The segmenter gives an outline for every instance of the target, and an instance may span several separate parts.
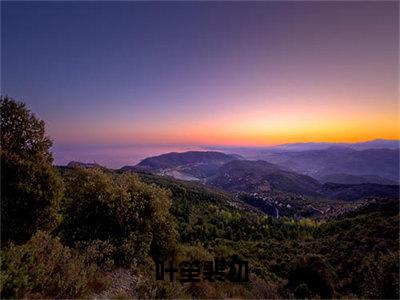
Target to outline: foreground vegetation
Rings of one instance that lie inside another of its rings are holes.
[[[1,187],[1,298],[75,298],[92,297],[110,289],[113,284],[112,274],[127,268],[136,279],[129,287],[131,294],[125,291],[111,296],[118,297],[167,298],[191,297],[210,298],[233,297],[258,298],[385,298],[397,299],[399,295],[399,212],[398,199],[377,199],[362,208],[330,221],[275,219],[249,207],[229,195],[197,185],[148,174],[121,173],[99,168],[54,168],[50,151],[51,141],[45,136],[44,125],[24,105],[7,98],[1,98],[1,162],[2,166]],[[250,281],[241,283],[223,282],[182,283],[155,280],[155,260],[211,260],[215,257],[240,259],[250,262]]]

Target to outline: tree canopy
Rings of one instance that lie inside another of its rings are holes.
[[[48,163],[52,163],[53,158],[49,150],[52,145],[52,142],[49,137],[45,135],[45,125],[44,121],[39,119],[27,108],[25,103],[15,101],[15,100],[7,96],[2,96],[0,102],[1,110],[1,151],[10,155],[14,155],[23,160],[47,162]]]
[[[52,156],[49,150],[52,144],[49,138],[45,136],[45,124],[29,111],[24,103],[17,102],[9,97],[1,97],[0,103],[1,119],[1,166],[2,170],[1,183],[2,192],[1,215],[2,222],[1,231],[1,241],[13,241],[19,243],[26,241],[39,229],[48,230],[56,227],[59,221],[58,209],[62,193],[62,181],[52,166]]]

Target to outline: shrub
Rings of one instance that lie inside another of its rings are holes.
[[[86,264],[95,264],[105,271],[109,271],[113,270],[114,266],[114,260],[113,258],[115,254],[116,250],[115,246],[112,245],[109,241],[93,240],[94,241],[83,242],[79,242],[76,244],[76,248],[83,257]]]
[[[335,275],[333,269],[323,257],[318,255],[308,255],[303,257],[298,261],[293,269],[289,272],[288,285],[290,289],[294,290],[295,296],[301,298],[311,296],[319,296],[323,298],[332,298],[334,294],[333,281]]]
[[[77,242],[84,242],[96,240],[109,241],[116,249],[115,255],[116,263],[121,264],[141,263],[146,262],[150,253],[154,258],[161,259],[174,250],[177,235],[174,223],[169,213],[169,209],[171,204],[168,192],[155,186],[141,182],[134,174],[114,174],[98,169],[92,169],[74,168],[65,174],[66,189],[63,210],[63,222],[60,228],[63,239],[71,245]]]
[[[399,270],[399,252],[390,252],[386,254],[370,255],[364,257],[360,266],[360,267],[354,275],[354,284],[357,286],[359,294],[366,298],[377,299],[399,299],[399,278],[398,274]]]
[[[70,298],[85,297],[97,290],[104,288],[106,284],[96,265],[92,264],[86,264],[83,256],[62,245],[58,238],[52,238],[49,234],[39,231],[26,244],[19,246],[12,244],[7,248],[2,250],[1,261],[1,298],[48,298],[52,297],[63,298]]]

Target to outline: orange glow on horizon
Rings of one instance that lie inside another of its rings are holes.
[[[75,133],[69,137],[64,134],[63,139],[64,141],[69,139],[74,142],[97,143],[111,144],[116,143],[125,143],[193,145],[250,146],[270,146],[279,144],[301,142],[361,142],[379,138],[386,139],[400,139],[399,121],[396,113],[390,116],[377,114],[368,116],[362,116],[362,120],[351,117],[351,113],[347,116],[343,114],[329,117],[323,114],[319,114],[312,118],[308,116],[287,113],[286,115],[282,115],[247,118],[224,118],[220,120],[206,121],[187,125],[180,128],[173,126],[166,126],[162,129],[156,128],[138,131],[122,128],[117,126],[101,130],[81,129],[78,137]]]
[[[242,99],[249,99],[249,95],[241,94],[237,95],[237,99],[232,98],[235,105],[219,107],[212,111],[198,112],[193,109],[194,114],[179,118],[174,115],[159,115],[139,123],[131,119],[110,119],[111,122],[89,123],[84,126],[68,124],[70,130],[51,134],[56,137],[61,135],[63,142],[97,144],[150,144],[230,146],[268,146],[280,144],[300,142],[359,142],[376,139],[400,139],[400,127],[398,109],[398,103],[392,100],[380,101],[372,98],[355,101],[357,95],[349,95],[339,101],[336,94],[324,97],[322,92],[318,91],[305,97],[293,99],[285,98],[267,98],[260,93],[251,98],[251,106]],[[321,98],[325,101],[320,102],[308,100]]]

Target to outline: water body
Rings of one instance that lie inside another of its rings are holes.
[[[55,165],[66,165],[71,161],[77,161],[89,163],[96,163],[109,168],[117,169],[127,165],[135,165],[145,158],[171,152],[181,152],[193,150],[206,150],[205,147],[186,145],[129,145],[115,146],[93,145],[55,145],[51,150],[53,154]]]

